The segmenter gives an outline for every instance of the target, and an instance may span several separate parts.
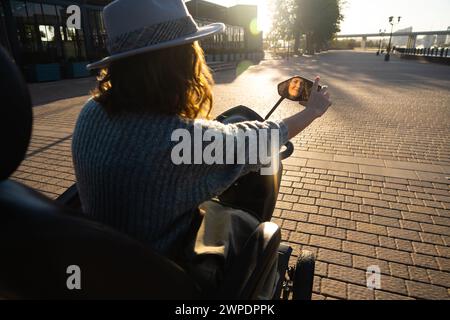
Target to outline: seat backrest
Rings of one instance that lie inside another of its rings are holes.
[[[32,109],[31,100],[25,83],[18,69],[4,50],[0,48],[0,139],[0,236],[0,298],[107,299],[195,299],[198,295],[198,287],[180,267],[136,241],[103,225],[79,217],[72,211],[26,186],[8,179],[24,158],[31,137]],[[82,287],[76,288],[79,279]]]
[[[32,126],[32,117],[31,98],[26,85],[20,72],[6,51],[0,45],[0,143],[0,148],[1,152],[0,161],[0,181],[6,179],[17,169],[24,157],[30,141]]]
[[[101,299],[195,299],[198,295],[197,286],[183,270],[172,262],[153,252],[139,242],[100,224],[77,217],[65,208],[57,205],[53,201],[23,185],[12,181],[1,181],[0,186],[0,255],[2,259],[0,266],[0,296],[6,298]],[[70,276],[67,272],[70,266],[80,267],[81,275],[81,290],[70,290],[66,284]]]

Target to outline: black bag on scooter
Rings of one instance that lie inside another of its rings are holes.
[[[225,206],[217,201],[212,200],[205,202],[199,206],[200,224],[194,235],[190,238],[187,246],[184,251],[183,256],[184,263],[186,268],[189,272],[197,281],[205,292],[209,292],[213,293],[221,284],[226,273],[237,257],[252,233],[253,233],[260,223],[255,217],[245,211]],[[268,300],[273,294],[273,289],[277,279],[276,274],[276,262],[274,265],[274,271],[268,279],[268,287],[263,294]]]

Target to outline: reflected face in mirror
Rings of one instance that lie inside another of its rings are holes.
[[[289,85],[289,89],[288,91],[291,98],[295,99],[300,97],[301,91],[303,85],[303,81],[300,77],[296,77],[292,79],[291,78]]]
[[[292,101],[296,101],[300,102],[303,106],[309,100],[313,85],[313,81],[307,79],[303,77],[297,76],[283,82],[279,84],[278,89],[279,95],[284,98],[288,99]],[[321,86],[319,86],[320,91]]]

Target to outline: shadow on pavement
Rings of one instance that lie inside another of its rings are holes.
[[[38,83],[33,83],[28,85],[34,107],[43,105],[60,100],[84,96],[88,96],[90,91],[95,87],[95,77],[88,77],[90,78],[71,79],[54,82]]]
[[[325,81],[326,78],[347,81],[354,81],[363,82],[374,85],[403,87],[408,89],[421,88],[428,88],[431,83],[437,89],[449,90],[449,84],[443,82],[450,81],[450,66],[415,61],[403,60],[394,56],[390,62],[384,62],[383,57],[377,57],[374,53],[350,51],[330,51],[318,54],[314,56],[306,57],[292,58],[288,61],[284,61],[281,66],[282,70],[288,75],[293,74],[292,66],[298,66],[298,70],[307,76],[314,77],[320,70],[320,74]]]
[[[34,106],[36,107],[60,100],[68,99],[78,97],[89,96],[90,91],[95,87],[96,80],[94,76],[89,78],[71,79],[63,80],[55,82],[33,83],[28,85]],[[233,83],[243,72],[260,72],[260,70],[252,69],[253,66],[257,66],[261,62],[253,62],[248,60],[244,60],[237,64],[237,67],[234,69],[216,72],[213,72],[214,79],[217,84]]]
[[[243,60],[237,64],[236,68],[234,69],[216,72],[213,73],[214,80],[216,84],[226,84],[234,82],[237,78],[245,72],[249,72],[256,73],[263,71],[259,68],[252,68],[259,65],[260,65],[261,61],[257,62],[248,60]]]

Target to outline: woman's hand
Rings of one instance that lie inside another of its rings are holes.
[[[316,119],[322,116],[328,109],[331,106],[330,95],[325,87],[318,91],[319,82],[320,78],[318,76],[315,80],[310,98],[306,106],[306,109],[290,117],[282,120],[288,128],[288,136],[289,140],[293,138],[300,133],[305,129]]]
[[[326,87],[323,87],[319,92],[318,89],[320,77],[316,77],[312,90],[312,92],[306,106],[306,110],[312,113],[314,117],[318,118],[322,116],[328,109],[332,104],[330,100],[330,95],[328,92]]]

